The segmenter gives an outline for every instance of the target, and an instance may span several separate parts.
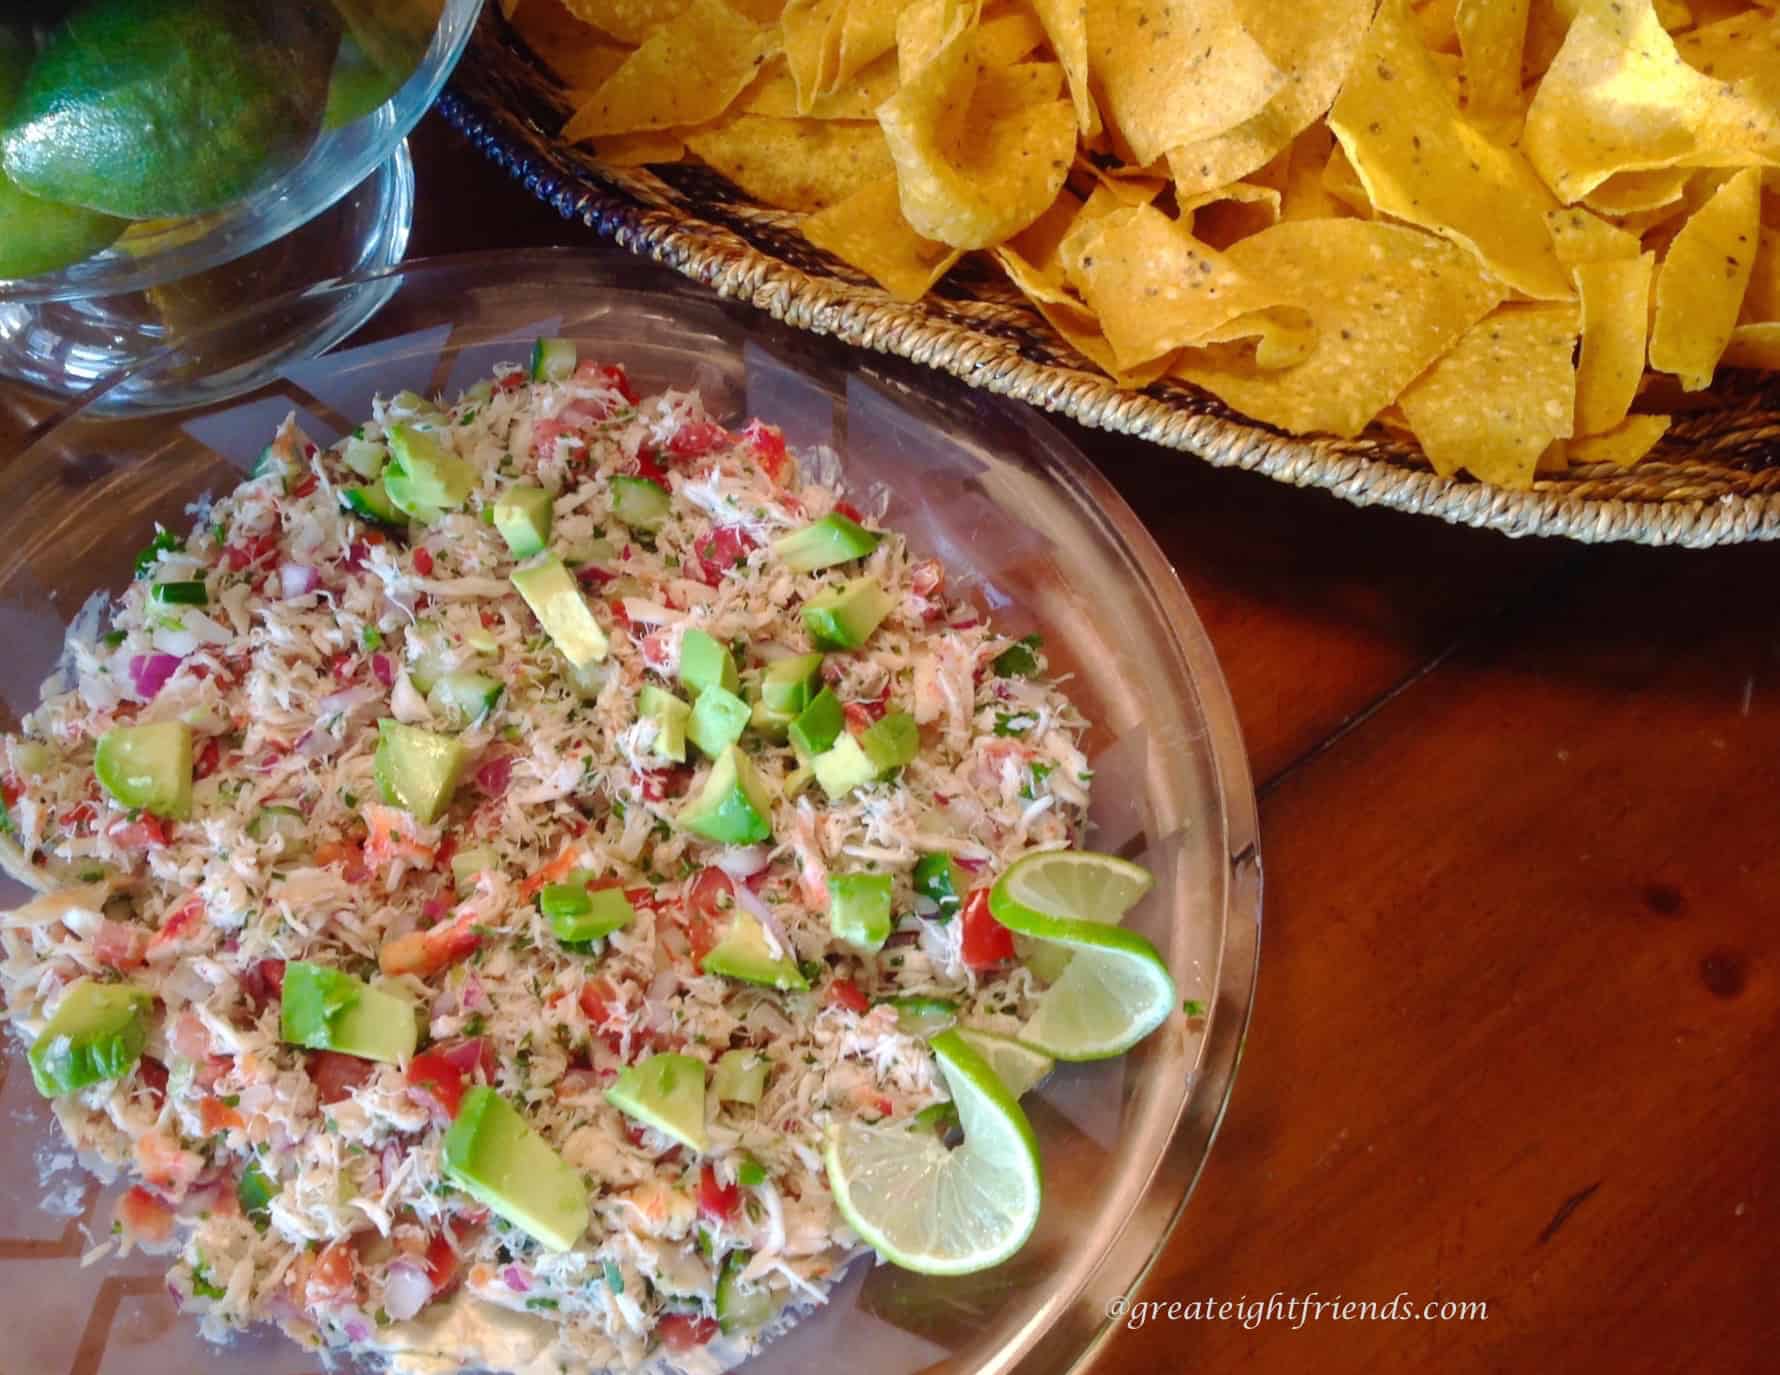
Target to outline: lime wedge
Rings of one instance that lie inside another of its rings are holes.
[[[1017,1099],[1022,1097],[1044,1079],[1054,1068],[1055,1061],[1052,1057],[1010,1036],[970,1027],[959,1027],[959,1034],[966,1043],[981,1056],[1011,1095]]]
[[[1067,949],[1072,956],[1039,1000],[1019,1039],[1058,1059],[1076,1061],[1110,1058],[1126,1051],[1163,1023],[1176,1005],[1175,985],[1160,955],[1144,937],[1113,925],[1149,888],[1153,880],[1145,870],[1112,856],[1090,852],[1052,851],[1026,857],[1009,868],[992,887],[989,900],[992,916],[1018,935]]]
[[[961,1146],[949,1150],[936,1136],[908,1131],[906,1123],[871,1126],[852,1121],[830,1127],[824,1154],[836,1205],[858,1235],[887,1261],[920,1274],[955,1275],[986,1269],[1011,1257],[1028,1239],[1036,1223],[1043,1195],[1037,1142],[1022,1110],[985,1060],[953,1029],[938,1034],[930,1042],[951,1092],[965,1138]]]

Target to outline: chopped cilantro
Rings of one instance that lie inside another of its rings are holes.
[[[157,523],[155,535],[150,544],[137,554],[134,565],[134,577],[139,580],[150,576],[162,553],[176,551],[183,546],[177,536]]]
[[[1036,722],[1034,717],[1028,713],[1013,713],[997,712],[993,732],[997,737],[1016,737],[1024,735]]]
[[[1183,1002],[1182,1009],[1184,1014],[1190,1018],[1202,1018],[1205,1014],[1205,1004],[1197,999],[1188,999]]]
[[[383,641],[383,635],[377,627],[370,625],[365,625],[361,633],[361,645],[367,651],[375,651],[382,647]]]
[[[1042,648],[1042,637],[1035,633],[1027,635],[997,656],[993,662],[994,671],[998,677],[1028,677],[1037,673],[1039,668],[1037,653]]]

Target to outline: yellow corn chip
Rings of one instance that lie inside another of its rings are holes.
[[[600,137],[594,147],[595,155],[602,164],[613,167],[628,167],[674,163],[686,157],[685,130],[659,130]]]
[[[623,63],[631,50],[626,46],[606,40],[568,12],[558,0],[533,0],[512,16],[514,28],[529,48],[539,56],[568,90],[589,92],[604,83]]]
[[[1659,209],[1681,201],[1693,172],[1687,168],[1663,168],[1615,173],[1583,198],[1583,203],[1598,213],[1618,217]]]
[[[1575,434],[1588,436],[1614,429],[1626,417],[1643,376],[1655,255],[1647,252],[1638,257],[1579,263],[1572,268],[1581,298],[1581,351],[1576,377]]]
[[[1234,245],[1225,256],[1234,268],[1307,311],[1316,329],[1315,345],[1300,365],[1279,372],[1188,351],[1174,373],[1209,391],[1245,414],[1293,433],[1323,432],[1354,436],[1470,327],[1501,301],[1506,288],[1485,274],[1473,254],[1413,228],[1360,220],[1286,221]]]
[[[1569,204],[1585,196],[1616,172],[1680,166],[1738,166],[1756,162],[1780,164],[1780,111],[1755,96],[1744,84],[1724,84],[1693,70],[1681,58],[1648,0],[1595,0],[1578,15],[1530,104],[1522,144],[1531,163],[1561,200]]]
[[[1234,129],[1262,109],[1283,86],[1286,79],[1244,27],[1234,0],[1106,0],[1088,11],[1089,64],[1109,128],[1116,130],[1139,164],[1150,164],[1175,148]]]
[[[876,124],[741,115],[729,117],[701,131],[687,133],[686,146],[757,201],[785,209],[812,211],[843,201],[867,185],[895,173],[881,130]]]
[[[1166,375],[1175,362],[1176,355],[1169,354],[1130,370],[1122,370],[1092,315],[1076,305],[1038,301],[1034,303],[1044,317],[1061,336],[1122,388],[1139,389]]]
[[[1780,230],[1763,227],[1759,229],[1759,242],[1751,278],[1744,300],[1739,322],[1745,324],[1780,322]]]
[[[1324,175],[1333,155],[1341,156],[1344,167],[1345,159],[1328,128],[1319,122],[1300,134],[1282,156],[1285,162],[1280,215],[1283,220],[1334,218],[1348,213],[1347,208],[1330,194],[1324,183]],[[1354,178],[1354,191],[1363,199],[1364,194]],[[1350,166],[1346,174],[1352,178]]]
[[[1580,263],[1633,258],[1639,255],[1641,247],[1638,237],[1608,223],[1579,206],[1548,211],[1546,221],[1558,260],[1567,267]]]
[[[1079,310],[1082,304],[1069,292],[1059,254],[1060,245],[1076,222],[1084,204],[1066,187],[1053,205],[1022,232],[991,250],[1003,268],[1021,291],[1036,304],[1046,303],[1067,304]]]
[[[1178,348],[1207,342],[1214,331],[1238,317],[1284,302],[1277,292],[1234,268],[1228,260],[1153,207],[1140,206],[1113,211],[1094,224],[1091,232],[1072,244],[1073,255],[1064,261],[1071,281],[1095,314],[1121,368],[1131,368]]]
[[[687,8],[688,0],[561,0],[562,5],[584,24],[593,26],[621,43],[636,45],[642,43],[651,32],[676,18]],[[538,7],[539,0],[528,0],[527,9]]]
[[[1354,215],[1370,219],[1375,213],[1365,187],[1361,183],[1340,143],[1336,141],[1330,152],[1320,180],[1323,189],[1327,196]]]
[[[1566,441],[1566,455],[1571,464],[1606,462],[1629,468],[1644,458],[1658,443],[1669,428],[1671,417],[1639,414],[1630,416],[1611,432],[1593,436]]]
[[[1681,57],[1700,73],[1728,83],[1754,78],[1760,87],[1769,87],[1780,81],[1780,14],[1750,10],[1706,24],[1676,37],[1675,46]]]
[[[1576,378],[1571,362],[1577,338],[1577,309],[1574,305],[1506,306],[1480,321],[1402,395],[1398,402],[1435,471],[1448,477],[1463,467],[1482,480],[1512,488],[1529,488],[1539,459],[1553,440],[1571,435]]]
[[[910,0],[790,0],[780,16],[788,65],[798,93],[799,113],[811,112],[817,99],[841,86],[896,46],[897,22]]]
[[[1531,298],[1562,299],[1572,296],[1571,283],[1554,254],[1543,216],[1556,204],[1519,152],[1496,144],[1462,116],[1430,59],[1407,24],[1403,0],[1385,0],[1328,120],[1374,205],[1386,213],[1433,230],[1475,251],[1496,275]]]
[[[942,40],[925,66],[906,79],[895,95],[881,107],[878,116],[897,169],[903,214],[919,234],[962,248],[988,247],[1027,226],[1054,202],[1071,165],[1077,142],[1073,109],[1060,99],[1009,109],[1006,104],[1019,85],[979,79],[973,44],[974,9],[956,4]]]
[[[1454,19],[1463,63],[1467,116],[1488,129],[1515,129],[1523,115],[1521,74],[1530,0],[1460,0]]]
[[[897,181],[892,175],[866,186],[844,201],[808,217],[802,226],[806,239],[879,282],[897,300],[908,301],[919,299],[945,274],[961,255],[957,250],[918,235],[900,213]]]
[[[989,68],[1010,66],[1028,57],[1046,41],[1046,31],[1033,11],[1021,8],[1008,10],[990,17],[985,16],[978,27],[976,45],[978,60]]]
[[[1101,120],[1090,86],[1087,37],[1087,6],[1083,0],[1032,0],[1033,7],[1047,36],[1053,52],[1064,69],[1080,132],[1085,137],[1093,137],[1101,131]]]
[[[1650,366],[1677,375],[1686,391],[1708,387],[1719,358],[1731,338],[1753,270],[1757,249],[1761,181],[1759,172],[1751,167],[1733,177],[1689,220],[1671,244],[1657,279],[1655,319],[1650,344]]]
[[[568,143],[608,135],[702,123],[721,115],[752,81],[779,43],[777,30],[756,26],[720,0],[692,0],[676,19],[655,30],[606,83],[576,112],[562,133]]]
[[[816,97],[806,114],[812,119],[875,120],[877,107],[895,91],[899,82],[895,53],[886,54],[829,93]],[[737,112],[792,119],[800,114],[796,88],[783,55],[771,58],[758,78],[741,96],[734,107]]]
[[[1731,368],[1780,371],[1780,321],[1739,325],[1734,329],[1721,360],[1721,365]]]
[[[1195,237],[1215,248],[1222,248],[1280,221],[1283,198],[1281,191],[1271,186],[1239,180],[1215,191],[1208,191],[1179,202],[1181,222],[1190,228]]]
[[[1261,110],[1231,130],[1168,151],[1169,166],[1181,195],[1198,194],[1246,177],[1279,155],[1299,134],[1328,111],[1366,33],[1375,0],[1321,0],[1311,5],[1298,0],[1238,0],[1237,12],[1245,28],[1273,64],[1290,77]]]

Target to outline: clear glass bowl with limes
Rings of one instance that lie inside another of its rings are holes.
[[[459,393],[503,362],[524,364],[538,336],[570,339],[580,357],[622,363],[640,389],[696,386],[720,423],[757,415],[781,426],[793,447],[831,446],[850,490],[888,497],[884,518],[1014,633],[1040,632],[1050,665],[1093,726],[1084,746],[1096,775],[1089,846],[1119,858],[1047,860],[1009,868],[989,902],[1025,939],[1074,952],[1050,989],[1075,989],[1029,1029],[1043,1049],[935,1025],[934,1052],[951,1088],[965,1144],[949,1155],[931,1140],[837,1139],[838,1171],[882,1252],[937,1274],[859,1259],[830,1299],[748,1363],[749,1375],[794,1375],[844,1359],[850,1375],[911,1375],[933,1367],[1043,1375],[1113,1368],[1111,1303],[1129,1295],[1160,1253],[1203,1167],[1231,1088],[1252,1002],[1259,937],[1260,868],[1254,793],[1232,706],[1209,641],[1180,582],[1134,512],[1073,445],[1035,412],[899,361],[848,352],[647,267],[564,250],[443,259],[326,285],[221,322],[111,386],[165,385],[278,321],[302,320],[370,288],[385,304],[353,338],[324,356],[289,362],[251,394],[155,416],[109,417],[102,390],[50,421],[10,468],[10,499],[0,517],[0,593],[10,652],[0,670],[0,726],[13,729],[56,664],[67,627],[94,594],[122,588],[156,521],[183,530],[194,504],[239,482],[287,413],[321,444],[345,436],[377,392]],[[59,1171],[22,1164],[0,1183],[0,1237],[27,1239],[0,1303],[20,1370],[122,1362],[141,1375],[320,1370],[270,1329],[222,1349],[207,1348],[161,1286],[162,1257],[80,1264],[82,1226],[102,1236],[117,1190],[90,1184],[69,1159]],[[15,1156],[54,1165],[65,1150],[19,1056],[0,1079],[0,1109],[12,1114]],[[977,1217],[949,1213],[938,1229],[900,1211],[956,1186],[991,1201]],[[880,1165],[897,1173],[897,1199],[869,1196]],[[1130,1045],[1130,1027],[1160,1018],[1160,1027]],[[0,881],[0,909],[21,897]]]
[[[325,277],[377,270],[401,260],[412,220],[414,179],[402,140],[435,98],[467,41],[483,0],[77,0],[9,9],[0,18],[0,374],[56,392],[72,393],[236,309]],[[161,379],[158,391],[140,380],[111,391],[113,409],[174,405],[239,388],[266,359],[316,351],[360,323],[377,302],[363,294],[341,302],[332,322],[297,336],[281,329],[208,378]]]

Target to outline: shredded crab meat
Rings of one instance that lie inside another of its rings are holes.
[[[0,980],[12,1028],[29,1044],[78,979],[133,983],[153,995],[142,1057],[129,1072],[58,1098],[54,1111],[73,1146],[130,1175],[116,1244],[175,1252],[169,1284],[212,1337],[269,1318],[306,1343],[346,1352],[399,1350],[402,1316],[475,1300],[549,1321],[558,1359],[595,1366],[719,1369],[747,1356],[759,1334],[717,1332],[715,1300],[725,1269],[794,1310],[820,1300],[860,1245],[832,1203],[821,1148],[831,1122],[909,1119],[947,1095],[930,1053],[887,1001],[905,993],[951,999],[965,1024],[1016,1030],[1043,988],[1017,963],[973,969],[963,923],[914,891],[922,856],[951,854],[974,889],[1024,853],[1079,841],[1090,793],[1081,718],[1052,679],[996,668],[1013,645],[890,530],[861,561],[809,573],[787,567],[770,542],[835,509],[875,526],[835,484],[832,454],[791,455],[771,426],[721,429],[692,391],[635,399],[620,369],[585,362],[565,381],[531,383],[510,366],[450,405],[380,398],[355,436],[323,449],[287,420],[254,478],[202,508],[190,533],[159,538],[140,575],[110,606],[83,609],[39,705],[1,745],[6,864],[42,894],[0,918]],[[813,650],[801,603],[859,575],[877,579],[893,609],[859,650],[827,654],[821,673],[857,734],[889,711],[907,712],[920,734],[918,757],[890,775],[829,798],[783,738],[751,730],[742,742],[772,802],[770,843],[722,847],[675,824],[710,768],[696,749],[667,759],[659,723],[638,710],[646,686],[689,697],[677,677],[687,631],[698,627],[734,648],[747,692],[770,661]],[[462,1085],[486,1081],[587,1182],[588,1228],[569,1251],[549,1250],[450,1183],[441,1156],[448,1109],[422,1068],[453,1052]],[[413,1062],[386,1065],[281,1039],[281,974],[298,959],[379,981],[415,1004],[426,1036]],[[508,580],[517,562],[489,513],[513,483],[539,484],[555,496],[552,538],[610,643],[603,662],[575,671]],[[758,1102],[706,1100],[709,1149],[698,1157],[607,1103],[604,1092],[628,1064],[671,1050],[711,1064],[731,1048],[762,1056],[768,1071]],[[347,464],[401,422],[428,434],[475,476],[461,507],[399,533],[365,522],[341,501],[363,478]],[[195,760],[191,818],[171,822],[125,809],[94,781],[94,745],[108,730],[163,720],[191,726]],[[381,794],[375,759],[381,718],[458,736],[471,759],[444,816],[425,826]],[[625,889],[636,919],[587,949],[561,945],[535,903],[542,886],[579,875]],[[739,910],[763,912],[768,945],[803,968],[810,991],[778,992],[704,972],[700,962]],[[831,931],[829,880],[860,871],[892,876],[894,932],[880,952],[850,946]],[[617,519],[614,478],[642,476],[667,492],[667,518],[647,533]],[[495,705],[467,725],[428,686],[455,672],[497,681]],[[204,606],[162,605],[149,590],[166,580],[203,582]]]

